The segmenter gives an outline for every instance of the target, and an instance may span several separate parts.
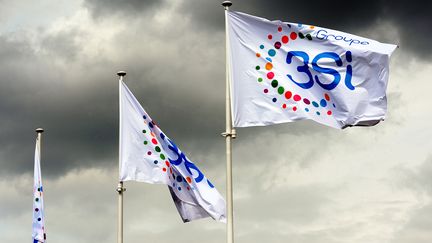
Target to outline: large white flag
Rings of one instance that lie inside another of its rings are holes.
[[[380,43],[376,41],[342,32],[310,25],[272,21],[242,13],[228,11],[229,59],[232,99],[233,125],[237,127],[260,126],[309,119],[336,128],[358,125],[374,125],[385,118],[387,106],[386,90],[389,73],[389,57],[396,47],[395,45]]]
[[[120,81],[120,114],[120,181],[126,181],[131,180],[156,184],[167,184],[175,204],[184,222],[207,217],[210,217],[218,221],[225,222],[225,201],[213,185],[198,168],[194,163],[189,160],[173,141],[168,138],[146,112],[125,84]]]
[[[34,160],[34,175],[33,198],[33,222],[32,227],[33,231],[32,235],[33,243],[38,243],[38,242],[42,243],[46,242],[45,226],[44,221],[44,213],[43,194],[43,190],[41,174],[40,161],[40,144],[36,138],[36,144]]]

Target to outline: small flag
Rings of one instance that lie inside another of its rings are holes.
[[[369,126],[374,125],[385,118],[387,107],[386,91],[389,73],[389,59],[396,46],[338,31],[310,25],[268,20],[242,13],[228,11],[229,59],[232,99],[233,126],[237,127],[260,126],[309,119],[336,128],[342,128],[358,125]]]
[[[126,181],[131,180],[156,184],[167,184],[178,211],[184,222],[207,217],[211,217],[215,220],[225,222],[225,201],[213,185],[205,176],[202,172],[177,146],[173,141],[166,136],[146,112],[125,84],[120,81],[120,177],[120,181]]]
[[[33,240],[33,243],[42,243],[46,242],[46,237],[44,219],[43,188],[41,175],[40,160],[40,144],[37,137],[36,144],[34,162],[34,177],[33,200],[33,232],[32,236]]]

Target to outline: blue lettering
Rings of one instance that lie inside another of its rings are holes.
[[[307,53],[300,51],[291,51],[287,53],[286,63],[291,64],[293,56],[294,57],[299,57],[303,59],[303,64],[305,65],[299,66],[297,67],[297,71],[301,73],[305,73],[308,77],[309,79],[306,83],[302,83],[296,82],[290,74],[287,74],[288,78],[293,82],[299,86],[304,89],[308,89],[312,87],[313,85],[313,81],[312,74],[310,73],[308,65],[309,61],[309,57]]]
[[[339,83],[341,78],[341,75],[335,69],[329,68],[325,68],[321,67],[318,65],[318,61],[323,58],[329,58],[335,60],[335,62],[337,66],[341,66],[343,65],[342,61],[339,56],[335,53],[331,52],[326,52],[318,54],[314,59],[313,58],[312,65],[314,70],[321,73],[329,74],[334,76],[334,80],[331,83],[327,84],[322,83],[319,79],[317,75],[315,75],[315,80],[323,89],[330,90],[334,89]]]

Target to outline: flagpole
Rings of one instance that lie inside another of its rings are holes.
[[[234,243],[234,234],[233,211],[233,197],[232,174],[232,139],[236,138],[236,133],[232,126],[231,109],[230,71],[229,58],[229,50],[230,48],[228,34],[228,23],[227,12],[232,4],[232,1],[224,1],[222,4],[225,10],[226,51],[226,131],[222,134],[226,140],[226,155],[227,159],[226,170],[226,183],[227,217],[227,243]]]
[[[123,194],[126,190],[126,189],[123,185],[123,181],[119,181],[118,186],[116,190],[118,194],[118,235],[117,242],[119,243],[123,243]],[[122,113],[121,104],[121,84],[123,80],[123,78],[126,74],[126,72],[122,71],[116,72],[119,77],[119,153],[120,153],[121,139],[120,135],[121,133],[121,117]],[[121,164],[120,165],[120,161],[119,162],[119,174],[121,170]],[[120,154],[119,155],[119,160],[120,160]]]

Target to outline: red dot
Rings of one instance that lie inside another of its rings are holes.
[[[282,106],[283,109],[286,109],[288,107],[286,106],[288,105],[284,104]]]
[[[167,161],[165,161],[166,166],[169,167],[170,167],[170,163]]]
[[[264,89],[264,93],[268,93],[268,89]]]
[[[158,143],[156,139],[154,138],[150,141],[152,141],[152,143],[156,145]]]
[[[161,169],[165,172],[168,170],[165,168]]]
[[[296,111],[297,109],[297,107],[295,105],[293,108],[293,111]]]
[[[286,93],[285,91],[285,97],[286,99],[290,99],[292,96],[292,92],[291,91],[287,91]]]
[[[267,78],[269,79],[273,79],[274,75],[274,73],[273,72],[269,72],[268,74],[267,72]]]
[[[326,100],[329,101],[330,101],[330,97],[326,92],[325,95],[324,95]]]
[[[268,39],[271,40],[272,39],[272,35],[268,35]]]
[[[171,167],[170,169],[170,173],[173,174],[173,171]]]
[[[296,95],[298,94],[294,95],[293,99],[295,100],[293,101],[300,101],[301,99],[300,95]]]
[[[293,41],[294,40],[297,38],[297,33],[293,32],[291,32],[290,37]]]
[[[330,111],[327,111],[327,115],[330,115],[328,116],[332,115],[332,111],[328,110]]]
[[[188,188],[187,186],[187,190],[190,190],[189,186]]]
[[[288,43],[289,39],[288,36],[284,35],[281,40],[284,44]]]
[[[278,27],[278,32],[281,32],[282,31],[282,27]]]

